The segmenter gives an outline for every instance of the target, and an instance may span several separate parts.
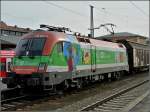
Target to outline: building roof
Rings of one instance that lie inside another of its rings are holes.
[[[106,38],[119,37],[138,37],[147,38],[147,37],[136,34],[131,33],[127,32],[117,32],[119,33],[114,33],[114,35],[110,35],[109,33],[109,35],[105,35],[97,37],[95,38]]]
[[[1,21],[0,22],[0,29],[7,30],[15,31],[22,32],[28,32],[33,31],[29,28],[23,28],[16,26],[18,25],[11,26],[6,24],[5,22]]]

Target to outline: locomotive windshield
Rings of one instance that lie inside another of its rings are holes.
[[[32,38],[28,39],[24,39],[20,40],[20,41],[16,49],[16,55],[19,56],[37,56],[42,55],[42,51],[45,43],[45,38]]]

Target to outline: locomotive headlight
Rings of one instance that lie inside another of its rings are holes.
[[[38,72],[45,72],[46,70],[47,64],[45,63],[40,63],[38,67]]]

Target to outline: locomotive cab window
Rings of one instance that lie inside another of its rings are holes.
[[[33,39],[31,45],[30,46],[30,50],[33,56],[34,55],[42,55],[42,51],[44,46],[45,40],[45,38],[35,38],[37,39]]]
[[[16,55],[21,56],[25,56],[26,55],[31,56],[29,55],[35,56],[42,55],[43,48],[45,43],[45,38],[30,38],[28,39],[24,39],[20,40],[19,44],[17,46],[16,51]],[[28,55],[27,53],[28,51]]]
[[[58,44],[57,42],[57,51],[58,53],[62,53],[63,51],[63,42],[59,42]]]
[[[27,39],[23,39],[21,40],[20,41],[18,47],[18,48],[22,51],[26,50],[29,44],[29,40]]]

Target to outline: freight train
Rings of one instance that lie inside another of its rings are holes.
[[[118,40],[118,42],[124,44],[127,49],[128,59],[129,66],[129,70],[131,73],[136,72],[143,71],[144,69],[144,71],[149,69],[149,65],[150,61],[149,58],[150,54],[149,56],[150,51],[150,47],[146,44],[142,44],[138,43],[125,40]]]
[[[8,85],[18,85],[24,88],[34,88],[45,90],[61,89],[65,89],[69,87],[74,87],[81,88],[85,84],[96,81],[105,79],[106,78],[115,78],[113,79],[120,78],[121,74],[129,72],[128,55],[127,48],[123,44],[104,41],[77,35],[66,33],[67,28],[54,27],[46,25],[41,25],[41,28],[47,28],[48,30],[39,29],[28,34],[24,35],[18,43],[16,49],[16,55],[13,59],[12,66],[13,76],[12,74],[2,81]]]

